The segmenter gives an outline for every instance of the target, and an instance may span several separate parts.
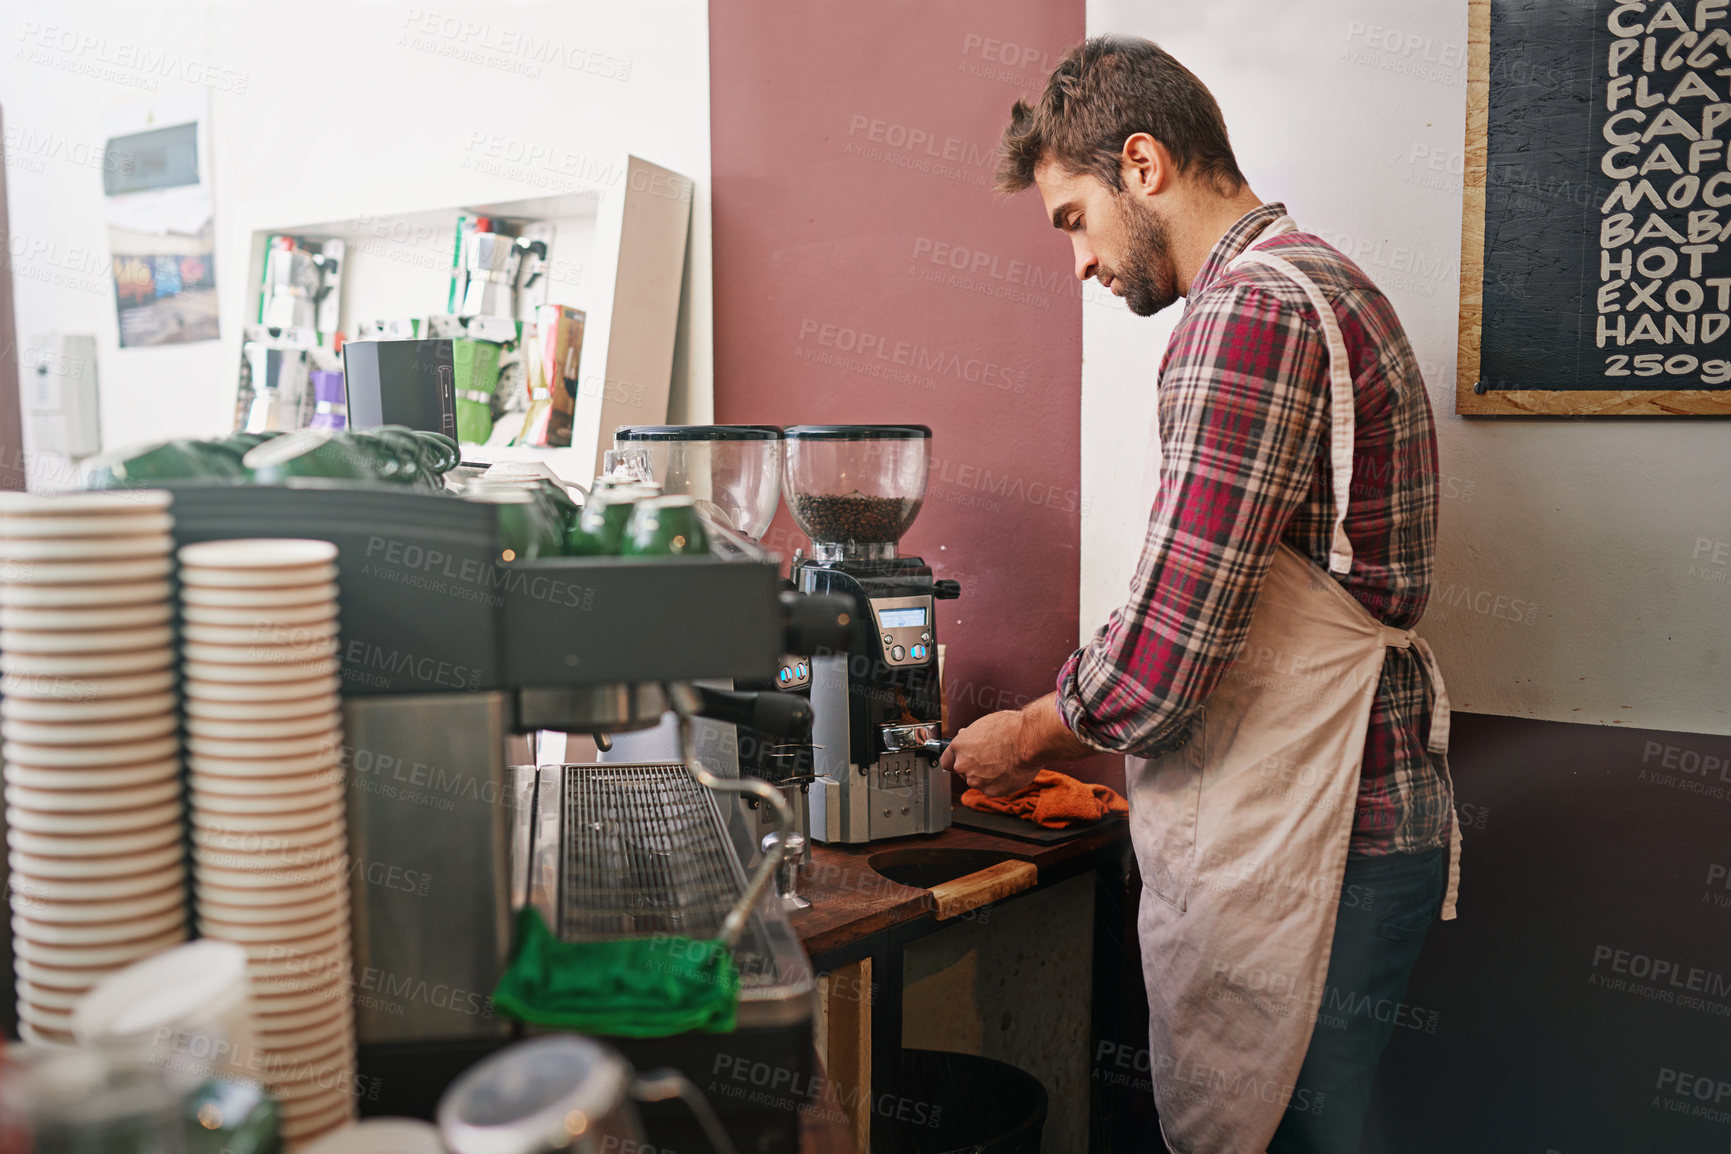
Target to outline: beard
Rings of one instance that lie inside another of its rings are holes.
[[[1124,286],[1123,297],[1130,312],[1140,316],[1152,316],[1175,302],[1179,295],[1170,257],[1170,232],[1163,218],[1125,193],[1118,196],[1118,210],[1125,227],[1127,243],[1121,267],[1107,270],[1108,277]]]

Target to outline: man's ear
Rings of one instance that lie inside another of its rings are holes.
[[[1121,151],[1120,161],[1122,178],[1126,191],[1139,195],[1155,195],[1169,186],[1173,173],[1170,155],[1162,144],[1147,133],[1134,133],[1126,139]]]

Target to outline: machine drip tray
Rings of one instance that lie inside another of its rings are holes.
[[[914,848],[909,847],[884,851],[870,856],[867,862],[876,873],[900,885],[926,890],[991,867],[1005,861],[1019,860],[1000,851],[972,849]]]

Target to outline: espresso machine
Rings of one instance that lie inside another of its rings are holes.
[[[805,425],[785,428],[784,492],[794,520],[812,541],[810,555],[795,555],[791,580],[799,593],[849,598],[857,626],[847,649],[814,652],[810,659],[808,692],[814,714],[810,834],[818,841],[849,844],[942,831],[951,825],[950,775],[940,767],[942,705],[935,603],[961,594],[958,581],[937,579],[923,558],[898,555],[897,544],[917,516],[926,490],[931,429],[922,425]]]
[[[507,561],[497,506],[445,495],[303,478],[284,486],[190,484],[174,489],[176,543],[239,537],[309,537],[337,544],[356,1026],[362,1076],[383,1092],[362,1102],[362,1112],[429,1117],[439,1092],[457,1073],[510,1039],[511,1025],[493,1012],[489,999],[511,949],[515,909],[544,902],[561,932],[624,933],[677,929],[730,941],[742,975],[739,1028],[709,1041],[803,1072],[811,1049],[813,978],[771,890],[780,859],[767,854],[749,870],[713,832],[741,792],[784,814],[783,796],[764,781],[713,776],[696,758],[690,729],[701,715],[774,726],[802,719],[744,694],[696,688],[695,681],[770,679],[784,651],[844,643],[840,609],[783,591],[777,563],[741,538],[717,534],[710,555],[679,557],[555,557]],[[537,765],[532,744],[540,731],[606,735],[654,725],[671,709],[681,738],[675,754],[648,765]],[[693,1063],[692,1038],[620,1042],[640,1065]],[[724,1124],[797,1132],[797,1117],[752,1120],[750,1103],[717,1103]],[[705,861],[666,870],[668,851],[691,855],[700,829],[708,829]]]

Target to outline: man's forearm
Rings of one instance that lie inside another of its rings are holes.
[[[1057,707],[1055,694],[1048,694],[1021,709],[1022,724],[1018,740],[1018,750],[1024,764],[1043,765],[1050,762],[1073,761],[1093,755],[1099,751],[1082,741],[1065,725]]]

